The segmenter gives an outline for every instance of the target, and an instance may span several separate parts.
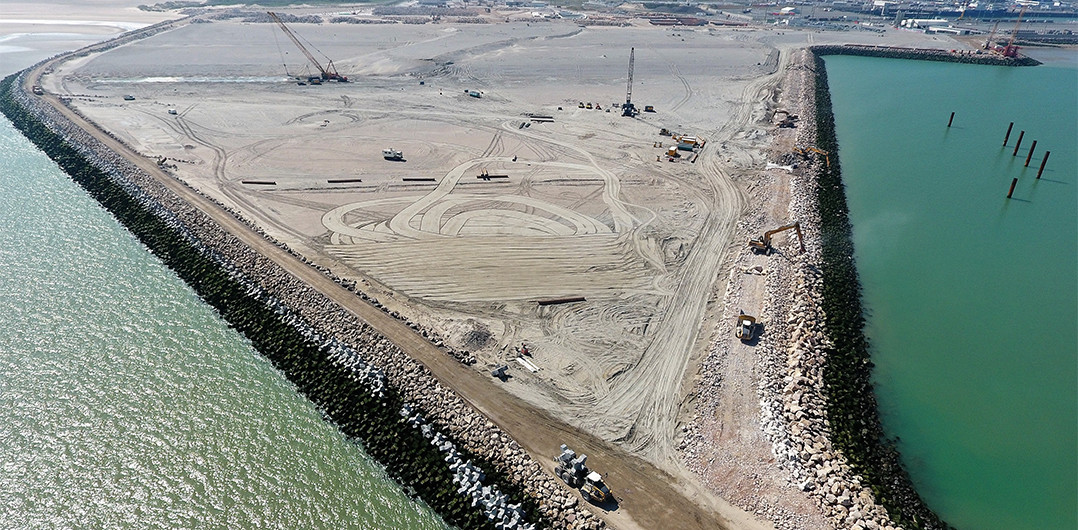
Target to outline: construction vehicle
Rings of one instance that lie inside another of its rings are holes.
[[[585,106],[584,102],[579,102],[577,107],[582,109],[586,107]]]
[[[627,85],[627,92],[625,104],[622,105],[623,112],[623,116],[628,117],[634,117],[638,112],[631,100],[635,54],[635,48],[631,48],[628,70]]]
[[[778,123],[778,128],[792,128],[796,127],[796,122],[799,118],[798,115],[792,115],[786,110],[779,109],[774,112],[774,118],[777,119],[781,113],[783,117]]]
[[[1001,50],[1001,54],[1005,57],[1010,58],[1016,58],[1018,54],[1018,46],[1014,45],[1021,22],[1022,18],[1030,3],[1022,2],[1016,2],[1022,5],[1022,7],[1019,14],[1014,28],[1006,46]]]
[[[322,54],[328,62],[324,68],[320,62],[301,42],[291,29],[286,26],[277,13],[271,12],[266,12],[273,20],[301,51],[312,64],[320,71],[320,77],[310,76],[308,82],[315,85],[320,84],[322,80],[342,82],[348,82],[348,78],[338,73],[331,59]]]
[[[591,102],[587,102],[585,106],[586,109],[593,109],[593,106]]]
[[[773,250],[771,245],[772,237],[776,234],[787,230],[794,229],[798,237],[800,245],[800,252],[804,253],[805,249],[803,239],[803,235],[801,231],[799,222],[795,222],[764,233],[762,239],[754,239],[749,241],[749,248],[755,253],[763,253],[768,256]]]
[[[737,319],[736,335],[742,342],[750,342],[755,336],[757,325],[755,317],[740,312],[740,314]]]
[[[600,474],[589,470],[586,464],[587,455],[578,455],[563,443],[560,447],[562,453],[554,459],[556,465],[555,474],[571,487],[580,489],[581,495],[585,501],[595,504],[603,504],[612,498],[609,487],[604,483]]]
[[[671,138],[675,140],[677,149],[686,151],[693,152],[698,148],[702,148],[706,143],[706,141],[694,136],[673,134]]]
[[[644,108],[644,112],[654,113],[655,111],[654,106],[650,105],[646,105]]]
[[[829,152],[811,146],[806,148],[794,148],[794,152],[800,155],[803,159],[807,159],[809,157],[809,153],[812,152],[822,155],[825,157],[826,164],[828,168],[830,167],[829,156]]]
[[[394,161],[401,161],[404,159],[401,151],[390,148],[385,148],[382,152],[384,159]]]

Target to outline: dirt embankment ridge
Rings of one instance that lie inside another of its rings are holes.
[[[765,518],[780,528],[897,528],[882,507],[894,499],[864,458],[862,427],[874,425],[875,402],[843,399],[866,389],[865,356],[837,356],[835,312],[824,306],[835,291],[832,255],[821,236],[836,218],[845,223],[844,200],[821,200],[838,174],[837,155],[798,157],[792,148],[812,146],[838,151],[817,135],[821,65],[767,28],[750,37],[722,31],[687,36],[702,50],[735,50],[723,40],[744,37],[729,60],[692,58],[732,73],[705,78],[636,64],[649,83],[669,77],[680,88],[659,114],[628,121],[577,109],[575,95],[593,92],[560,86],[564,100],[546,101],[540,87],[509,84],[483,60],[485,34],[462,37],[458,53],[440,56],[438,68],[387,54],[382,67],[414,68],[422,89],[406,76],[377,74],[316,92],[270,84],[169,83],[184,92],[146,89],[129,103],[112,103],[133,86],[114,80],[116,70],[137,78],[152,72],[168,78],[180,64],[152,59],[191,34],[164,34],[138,53],[90,55],[135,37],[76,52],[83,60],[47,64],[53,75],[24,82],[45,85],[44,97],[20,96],[24,104],[62,127],[65,138],[91,150],[96,165],[154,204],[154,212],[181,221],[204,247],[322,335],[349,344],[377,364],[395,390],[464,450],[484,457],[556,527],[757,528]],[[580,503],[578,495],[550,477],[551,457],[562,442],[588,455],[616,486],[617,510],[599,511]],[[332,152],[334,137],[349,145],[404,141],[410,162],[387,170],[362,156],[348,167],[332,156],[289,171],[287,153]],[[710,144],[689,163],[661,163],[644,145],[666,120],[685,120],[676,127],[706,133]],[[520,64],[569,34],[575,45],[610,46],[621,36],[540,30],[518,23],[509,29],[532,36],[510,41]],[[479,365],[512,361],[511,346],[526,340],[544,371],[496,384]],[[805,252],[799,253],[792,231],[776,236],[776,255],[745,253],[743,241],[796,219],[806,231]],[[598,292],[585,308],[534,314],[527,299],[578,294],[583,289]],[[499,194],[463,177],[486,166],[513,173],[520,186]],[[758,316],[765,332],[759,340],[743,345],[728,330],[739,309]],[[516,112],[539,101],[568,107],[555,124],[522,123]],[[403,141],[377,110],[387,89],[378,83],[401,84],[390,107],[408,119]],[[189,25],[209,45],[228,47],[223,34],[252,31],[244,24]],[[259,139],[233,128],[232,115],[261,116]],[[244,48],[204,66],[233,77]],[[474,251],[481,241],[517,266],[493,267]],[[456,89],[464,82],[498,84],[473,101]],[[359,185],[339,189],[310,181],[321,172]],[[797,129],[775,129],[779,109],[800,116]],[[518,269],[556,278],[542,290]],[[609,315],[645,323],[639,329],[608,325]],[[545,237],[497,231],[521,223]],[[408,180],[436,181],[431,191]],[[381,51],[382,40],[368,36],[367,44]],[[552,218],[574,221],[575,233]],[[143,36],[184,23],[147,29]]]
[[[28,86],[39,83],[40,74],[54,64],[50,60],[22,76],[15,91],[20,105],[86,158],[95,169],[106,174],[131,195],[148,206],[152,214],[178,223],[197,238],[198,246],[220,259],[231,273],[240,275],[311,324],[319,336],[333,338],[358,350],[382,370],[393,387],[461,447],[492,462],[503,477],[533,498],[543,518],[561,528],[602,528],[606,520],[621,528],[651,528],[665,523],[687,528],[747,528],[757,524],[734,508],[716,510],[714,502],[700,503],[700,494],[646,462],[579,431],[492,386],[490,381],[464,366],[413,331],[398,315],[387,314],[372,300],[365,300],[322,267],[311,264],[224,205],[168,175],[162,168],[51,95],[29,96]],[[625,503],[615,512],[604,512],[602,518],[580,504],[577,495],[555,482],[547,470],[552,465],[541,455],[552,454],[562,441],[603,460],[607,474],[616,476],[624,489],[619,497]]]
[[[893,448],[884,441],[870,382],[871,369],[863,337],[856,270],[852,268],[852,253],[824,66],[811,49],[795,50],[772,109],[800,117],[796,129],[776,129],[769,169],[747,185],[752,206],[738,225],[738,237],[746,240],[772,228],[797,220],[805,233],[804,252],[799,252],[796,236],[776,236],[776,253],[766,258],[746,252],[733,260],[722,312],[730,323],[741,310],[755,314],[764,325],[764,335],[746,346],[731,337],[716,342],[702,363],[692,398],[697,411],[685,429],[683,456],[687,466],[720,494],[743,508],[770,519],[780,528],[834,527],[855,529],[948,528],[917,496]],[[733,394],[755,390],[759,398],[758,424],[745,426],[748,411],[732,409]],[[827,154],[796,155],[793,150],[815,145]],[[770,455],[753,454],[753,443],[768,445]],[[782,488],[792,485],[802,496]],[[824,47],[827,53],[838,53],[834,47]],[[833,234],[827,242],[820,235]],[[816,507],[804,505],[808,498]]]

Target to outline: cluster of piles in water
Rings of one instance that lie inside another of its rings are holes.
[[[928,49],[885,46],[859,45],[818,45],[810,48],[817,56],[832,55],[847,55],[948,62],[1004,66],[1035,66],[1042,63],[1029,57],[1019,57],[1011,58],[991,53],[978,54],[938,49]]]
[[[32,141],[47,154],[219,312],[224,319],[241,332],[347,435],[361,441],[369,454],[383,464],[394,479],[415,492],[450,523],[466,528],[504,528],[514,515],[506,510],[498,520],[472,502],[472,496],[459,493],[454,474],[437,448],[396,414],[406,405],[424,414],[425,419],[453,438],[460,455],[485,471],[486,484],[495,485],[538,527],[600,529],[604,523],[578,505],[573,495],[557,484],[517,443],[441,383],[425,368],[368,325],[228,233],[204,214],[44,103],[21,89],[23,72],[0,83],[0,110]]]

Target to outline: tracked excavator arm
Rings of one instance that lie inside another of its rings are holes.
[[[783,231],[793,229],[796,231],[800,245],[800,252],[804,253],[805,249],[803,239],[803,235],[798,221],[766,232],[761,239],[754,239],[749,241],[749,246],[752,251],[756,253],[762,252],[769,255],[772,250],[771,242],[772,236]]]

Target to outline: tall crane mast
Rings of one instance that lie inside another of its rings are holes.
[[[1014,45],[1022,18],[1029,4],[1023,3],[1015,26],[1007,44],[1002,51],[1004,57],[1014,58],[1017,57],[1018,51],[1018,47]]]
[[[634,46],[631,50],[628,69],[627,90],[626,101],[623,107],[623,116],[632,117],[636,115],[637,113],[636,109],[631,100],[633,77],[635,54],[635,49]]]
[[[993,27],[987,38],[983,47],[983,49],[990,50],[993,46],[992,42],[997,29],[999,25],[999,21],[997,21]]]
[[[323,80],[334,80],[340,82],[348,82],[347,77],[339,74],[336,70],[331,59],[327,58],[328,63],[326,67],[323,67],[320,62],[301,42],[291,29],[286,26],[277,13],[271,12],[266,12],[301,51],[312,64],[314,64],[319,71]]]

